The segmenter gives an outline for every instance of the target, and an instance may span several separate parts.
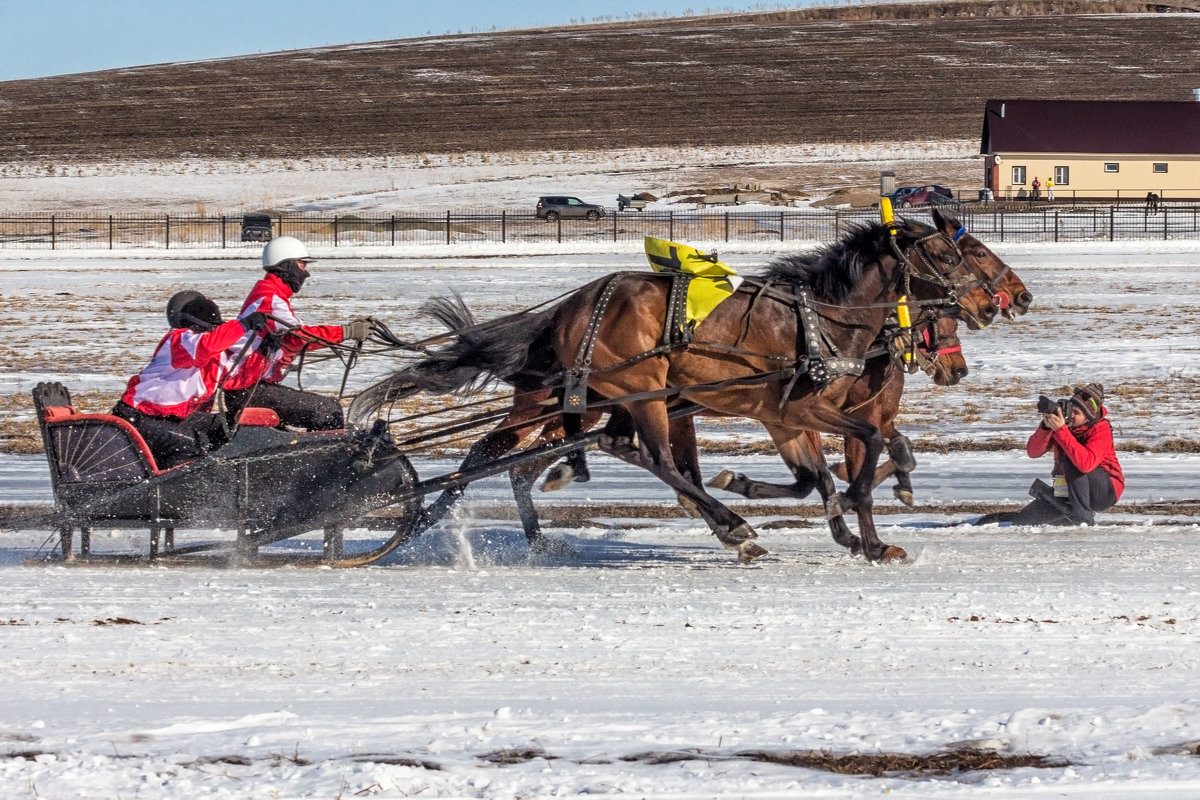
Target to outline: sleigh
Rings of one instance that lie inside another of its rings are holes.
[[[198,556],[249,564],[289,557],[266,552],[267,546],[314,530],[322,533],[322,550],[315,560],[335,566],[352,566],[378,560],[404,542],[421,505],[410,490],[417,478],[408,460],[394,449],[384,427],[354,432],[299,433],[278,428],[279,418],[269,409],[247,408],[230,443],[207,456],[162,470],[137,430],[128,421],[109,414],[82,413],[74,406],[68,388],[58,383],[39,383],[32,394],[51,475],[55,511],[46,522],[60,533],[60,547],[54,558],[66,562],[105,560],[165,561]],[[92,551],[92,530],[99,528],[149,530],[148,549],[140,554],[103,555]],[[391,529],[392,533],[352,552],[343,534],[351,528]],[[199,531],[211,537],[215,530],[233,533],[222,541],[184,544],[176,537],[179,531]]]

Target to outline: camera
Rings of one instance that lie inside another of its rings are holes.
[[[1037,412],[1044,414],[1053,414],[1056,408],[1062,417],[1067,418],[1070,412],[1070,399],[1064,399],[1053,400],[1044,395],[1039,395],[1037,403]]]

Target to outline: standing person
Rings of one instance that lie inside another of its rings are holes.
[[[1046,183],[1047,199],[1048,202],[1054,202],[1054,187],[1055,185],[1052,179],[1048,179]]]
[[[1040,199],[1041,181],[1036,175],[1032,183],[1031,199],[1035,201]]]
[[[130,422],[141,435],[161,470],[201,456],[227,443],[229,436],[225,415],[210,413],[215,391],[228,366],[227,349],[255,327],[266,324],[265,314],[251,314],[241,320],[223,322],[217,305],[197,291],[184,291],[175,294],[168,303],[167,316],[170,329],[156,348],[149,364],[132,379],[111,413]]]
[[[1012,524],[1095,525],[1095,513],[1105,511],[1118,501],[1124,489],[1124,476],[1116,455],[1112,431],[1103,402],[1104,394],[1102,384],[1093,383],[1076,387],[1070,399],[1055,404],[1047,399],[1039,402],[1043,420],[1027,442],[1027,454],[1033,459],[1049,453],[1054,455],[1053,488],[1037,480],[1030,493],[1036,498],[1012,517]]]
[[[315,261],[300,240],[282,235],[269,241],[262,251],[262,265],[267,274],[253,286],[238,316],[242,319],[261,311],[268,317],[263,331],[249,332],[229,349],[233,372],[223,388],[230,422],[235,421],[242,408],[251,405],[274,409],[283,424],[310,430],[336,430],[344,426],[343,412],[338,399],[285,386],[281,383],[294,359],[303,352],[353,339],[362,340],[371,334],[370,320],[360,319],[345,325],[307,326],[294,312],[290,301],[311,275],[305,267]]]

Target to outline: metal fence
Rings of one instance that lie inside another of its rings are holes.
[[[273,235],[293,235],[314,246],[349,247],[466,244],[475,243],[602,242],[640,241],[644,236],[690,241],[834,241],[852,226],[878,219],[875,209],[831,211],[783,209],[776,211],[679,211],[611,212],[597,221],[573,220],[544,221],[527,212],[491,211],[380,215],[289,214],[272,217]],[[943,207],[986,242],[1102,241],[1158,239],[1200,239],[1200,204],[1164,203],[1154,210],[1142,204],[1056,205],[1041,203],[974,203]],[[0,216],[0,249],[52,250],[129,249],[259,248],[260,242],[241,242],[241,217],[62,214],[16,214]],[[911,208],[900,213],[919,218],[927,216],[929,209]]]

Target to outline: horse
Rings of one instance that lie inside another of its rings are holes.
[[[695,505],[721,543],[747,562],[765,554],[751,526],[706,492],[697,477],[681,474],[671,450],[694,450],[694,440],[672,443],[667,404],[688,401],[714,412],[752,418],[781,430],[814,430],[858,439],[866,450],[862,466],[838,499],[840,507],[857,511],[864,554],[873,561],[883,560],[887,547],[878,540],[871,513],[871,485],[883,441],[877,428],[840,410],[853,377],[853,369],[882,329],[888,314],[902,295],[914,302],[958,305],[970,325],[986,325],[998,314],[993,287],[973,275],[962,252],[945,230],[905,220],[901,225],[858,225],[839,241],[808,257],[776,262],[759,280],[749,280],[710,314],[687,347],[662,344],[671,283],[660,275],[619,273],[581,288],[549,310],[502,319],[461,336],[451,345],[397,373],[395,379],[432,392],[450,392],[498,378],[521,391],[554,385],[566,399],[581,405],[580,389],[621,411],[630,422],[638,444],[612,447],[609,452],[646,468]],[[569,418],[587,408],[567,408]]]

